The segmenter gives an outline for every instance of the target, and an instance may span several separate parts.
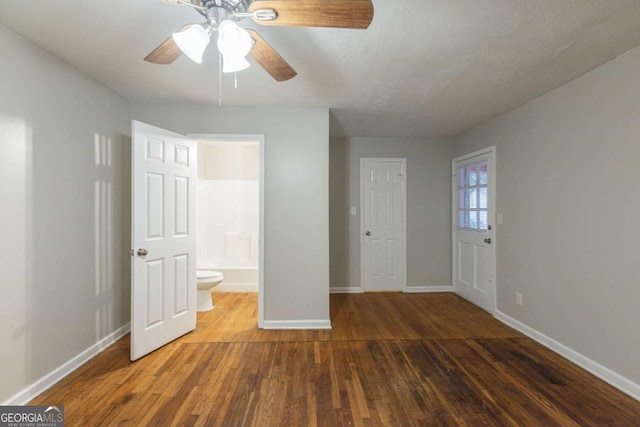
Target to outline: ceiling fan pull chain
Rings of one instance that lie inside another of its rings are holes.
[[[219,53],[219,67],[218,80],[219,86],[218,84],[219,93],[219,97],[218,99],[219,103],[219,107],[222,107],[222,55],[223,54]]]
[[[234,72],[234,89],[237,89],[238,86],[237,81],[237,72]]]

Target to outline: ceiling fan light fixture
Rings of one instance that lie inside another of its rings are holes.
[[[200,64],[202,60],[204,52],[210,41],[211,30],[200,25],[192,25],[191,27],[184,31],[179,32],[172,35],[173,40],[182,52],[193,61]]]
[[[217,43],[219,51],[223,57],[223,72],[228,73],[244,70],[251,65],[245,58],[252,48],[252,41],[251,37],[247,31],[239,26],[233,21],[225,20],[219,25],[218,29],[219,35]]]
[[[250,63],[243,56],[233,55],[223,55],[223,64],[222,73],[231,73],[241,71],[250,67]]]

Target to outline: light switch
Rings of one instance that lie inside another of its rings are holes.
[[[502,225],[503,223],[503,213],[497,213],[497,223],[498,225]]]
[[[353,216],[357,215],[357,208],[352,206],[350,209],[350,214]]]

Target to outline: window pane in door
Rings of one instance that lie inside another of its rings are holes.
[[[472,209],[476,209],[478,207],[477,204],[477,188],[473,188],[468,190],[469,192],[469,196],[468,201],[469,205],[468,207]]]
[[[475,229],[479,228],[478,227],[478,218],[477,216],[478,212],[476,211],[469,211],[469,217],[468,228]]]
[[[458,227],[465,228],[469,227],[468,226],[468,220],[467,222],[468,214],[467,216],[468,211],[461,210],[463,211],[459,211],[458,220]]]
[[[480,211],[479,214],[479,226],[478,228],[483,230],[487,230],[488,226],[488,218],[487,211]]]
[[[458,186],[461,187],[465,187],[467,183],[466,178],[466,168],[462,168],[458,169]]]
[[[482,185],[487,185],[488,181],[487,170],[487,164],[488,163],[484,162],[479,166],[479,184]]]
[[[487,187],[483,187],[479,188],[479,208],[483,209],[487,209]]]
[[[459,209],[463,209],[468,208],[468,202],[467,204],[468,196],[468,190],[461,189],[460,191],[459,189]]]
[[[469,186],[473,186],[477,185],[477,169],[475,165],[474,165],[470,167],[469,168],[469,179],[468,184]]]

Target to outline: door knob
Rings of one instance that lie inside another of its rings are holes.
[[[484,241],[485,243],[490,244],[492,243],[492,239],[490,238],[485,238]]]
[[[371,234],[371,232],[370,231],[366,231],[365,234],[366,236],[370,236]]]
[[[148,253],[147,249],[141,248],[137,251],[138,256],[143,257],[147,255]]]

